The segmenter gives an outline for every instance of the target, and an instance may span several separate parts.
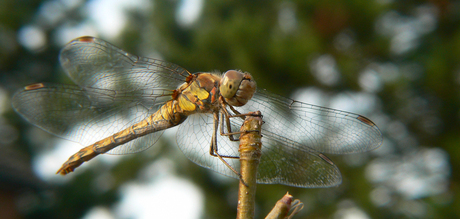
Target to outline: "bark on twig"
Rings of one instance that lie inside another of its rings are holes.
[[[255,198],[256,187],[257,169],[261,155],[261,134],[262,118],[261,113],[258,111],[253,113],[253,115],[247,116],[240,130],[242,133],[240,136],[240,145],[239,149],[240,155],[240,163],[241,167],[240,171],[241,175],[241,179],[239,185],[237,216],[238,219],[254,218]]]
[[[255,201],[257,170],[260,161],[262,144],[261,141],[262,136],[261,133],[261,127],[263,123],[260,111],[248,113],[240,130],[241,133],[239,150],[240,156],[240,171],[241,177],[239,185],[237,219],[250,219],[254,218]],[[290,219],[303,208],[303,203],[298,200],[293,201],[293,197],[288,192],[284,197],[277,202],[275,206],[265,219],[273,219],[277,218]]]

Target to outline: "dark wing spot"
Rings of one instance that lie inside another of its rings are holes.
[[[46,86],[42,83],[35,83],[37,84],[32,84],[25,87],[24,89],[27,90],[34,90],[43,88]]]
[[[329,158],[325,155],[320,153],[319,155],[318,153],[318,156],[327,162],[331,165],[335,165],[334,164],[330,158]]]
[[[358,116],[357,119],[364,123],[365,123],[370,126],[376,126],[375,123],[374,123],[370,120],[367,118],[363,116]]]
[[[76,41],[83,42],[85,42],[90,43],[95,41],[95,38],[90,36],[83,36],[78,38],[77,37]]]

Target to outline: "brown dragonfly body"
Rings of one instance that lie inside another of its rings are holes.
[[[186,119],[188,115],[195,113],[210,113],[218,111],[220,105],[218,87],[221,77],[218,75],[207,73],[191,74],[189,81],[180,86],[175,92],[173,99],[167,102],[156,112],[144,120],[111,136],[101,140],[80,150],[69,158],[57,172],[63,175],[73,171],[76,167],[80,166],[83,162],[88,161],[99,154],[107,152],[118,146],[137,138],[151,133],[163,130],[179,125]]]

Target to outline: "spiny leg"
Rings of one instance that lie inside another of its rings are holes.
[[[217,142],[217,132],[219,121],[219,116],[217,113],[213,113],[214,119],[214,127],[212,140],[211,147],[213,153],[210,155],[216,156],[230,169],[237,175],[242,184],[248,187],[248,186],[242,178],[241,174],[237,171],[227,162],[223,159],[224,157],[227,158],[239,159],[239,157],[235,156],[222,156],[218,153]]]
[[[218,151],[217,136],[217,131],[219,127],[219,117],[218,113],[213,113],[214,120],[213,121],[213,125],[214,125],[213,129],[212,140],[210,146],[210,155],[214,156],[215,157],[224,158],[239,159],[239,156],[221,155],[220,155]],[[228,163],[224,161],[225,164],[228,165]],[[233,169],[232,167],[231,169]]]
[[[230,141],[239,141],[239,138],[236,138],[234,135],[242,134],[244,132],[232,132],[232,130],[230,120],[228,116],[224,113],[220,113],[221,117],[222,117],[220,121],[221,121],[220,130],[220,135],[222,136],[226,136],[228,137]],[[227,133],[224,132],[224,128],[228,129],[227,130]],[[227,124],[224,124],[225,123]]]
[[[236,110],[233,106],[229,105],[227,106],[233,111],[234,115],[229,114],[228,111],[229,110],[224,109],[224,110],[227,114],[228,115],[230,116],[228,117],[242,117],[243,120],[247,118],[244,117],[248,116],[259,117],[263,117],[262,115],[255,112],[243,113],[245,114],[243,114]],[[225,104],[224,106],[226,106]]]
[[[236,135],[251,132],[258,132],[258,130],[247,130],[244,132],[239,131],[237,132],[233,132],[231,126],[230,118],[239,117],[243,119],[244,120],[246,116],[262,116],[258,114],[254,114],[253,112],[242,114],[232,107],[233,106],[228,105],[230,108],[235,114],[235,115],[230,114],[224,105],[222,109],[221,116],[222,114],[221,123],[220,134],[223,136],[228,136],[230,141],[239,141],[239,138],[234,137],[234,135]],[[225,127],[224,124],[224,118],[226,123],[227,133],[224,133],[223,127]]]

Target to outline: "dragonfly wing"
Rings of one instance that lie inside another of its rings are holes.
[[[328,187],[340,184],[341,180],[341,175],[337,167],[324,155],[315,151],[299,150],[293,147],[286,147],[287,144],[292,145],[297,145],[297,148],[301,147],[296,142],[268,132],[264,129],[262,140],[262,156],[260,161],[257,179],[257,183],[270,184],[282,184],[300,187]],[[217,157],[210,155],[210,143],[212,138],[213,128],[213,116],[210,114],[195,114],[188,117],[186,121],[180,126],[177,135],[177,140],[179,147],[188,158],[199,165],[210,169],[227,176],[237,178],[239,177],[219,159]],[[235,157],[239,156],[239,141],[231,142],[227,136],[221,136],[219,131],[217,135],[218,143],[218,152],[223,156],[231,156]],[[231,118],[232,128],[233,131],[238,131],[244,121],[239,117]],[[240,166],[239,159],[224,158],[234,169],[238,171]]]
[[[297,145],[297,148],[301,147],[295,142],[272,133],[266,134],[267,132],[262,131],[262,153],[257,176],[257,182],[265,184],[281,184],[299,187],[312,188],[329,187],[339,185],[342,180],[340,172],[336,165],[324,155],[315,151],[299,150],[293,147],[286,147],[286,145]]]
[[[161,102],[153,105],[145,105],[139,97],[138,93],[122,92],[92,88],[84,88],[74,85],[70,85],[48,84],[41,83],[28,86],[23,90],[18,92],[13,96],[12,103],[15,110],[30,122],[47,131],[56,135],[85,145],[90,144],[109,136],[130,126],[144,119],[157,110]],[[135,152],[143,150],[154,144],[162,132],[152,134],[114,149],[110,153],[122,154]],[[151,95],[151,99],[161,94],[157,95]],[[137,144],[142,141],[145,144]]]
[[[301,187],[327,187],[341,184],[341,175],[335,164],[322,153],[342,154],[362,152],[377,148],[382,143],[382,136],[377,126],[370,120],[360,115],[299,102],[290,99],[275,95],[263,90],[258,90],[250,102],[238,109],[240,112],[261,111],[265,122],[262,127],[262,155],[259,167],[258,178],[258,183],[276,183]]]
[[[212,114],[192,114],[179,127],[177,134],[177,142],[179,147],[186,157],[195,163],[203,167],[208,168],[224,175],[236,178],[239,177],[230,169],[217,157],[210,155],[210,146],[212,138],[213,128],[213,118]],[[221,156],[231,156],[235,157],[239,156],[238,149],[239,145],[239,141],[231,141],[225,136],[220,136],[220,131],[217,132],[217,139],[218,151]],[[239,159],[229,158],[224,158],[234,169],[239,170]],[[234,125],[233,130],[239,130],[241,123]]]
[[[37,84],[28,86],[13,97],[13,106],[21,115],[34,124],[53,134],[84,144],[89,144],[122,130],[144,119],[150,114],[154,112],[166,101],[170,99],[174,89],[184,82],[190,73],[184,69],[174,64],[158,60],[139,57],[128,53],[102,40],[91,37],[82,37],[74,40],[65,46],[60,52],[60,61],[65,71],[78,86],[64,85]],[[161,133],[155,133],[118,147],[110,152],[115,153],[124,153],[135,152],[145,149],[156,141]],[[150,145],[138,146],[137,141],[144,141],[150,142]]]
[[[380,130],[372,121],[363,116],[356,114],[338,110],[313,105],[296,101],[273,94],[263,90],[258,90],[254,97],[249,103],[242,107],[242,112],[260,110],[265,119],[265,123],[262,128],[275,136],[281,136],[299,144],[289,144],[286,146],[295,148],[299,150],[316,151],[321,153],[340,154],[357,153],[372,150],[378,148],[383,140]]]
[[[148,88],[157,89],[176,89],[178,85],[182,84],[190,73],[178,65],[159,60],[140,57],[133,55],[122,50],[103,40],[92,37],[80,37],[70,42],[61,50],[60,57],[60,62],[68,76],[77,84],[82,87],[88,87],[123,91],[144,90]]]

